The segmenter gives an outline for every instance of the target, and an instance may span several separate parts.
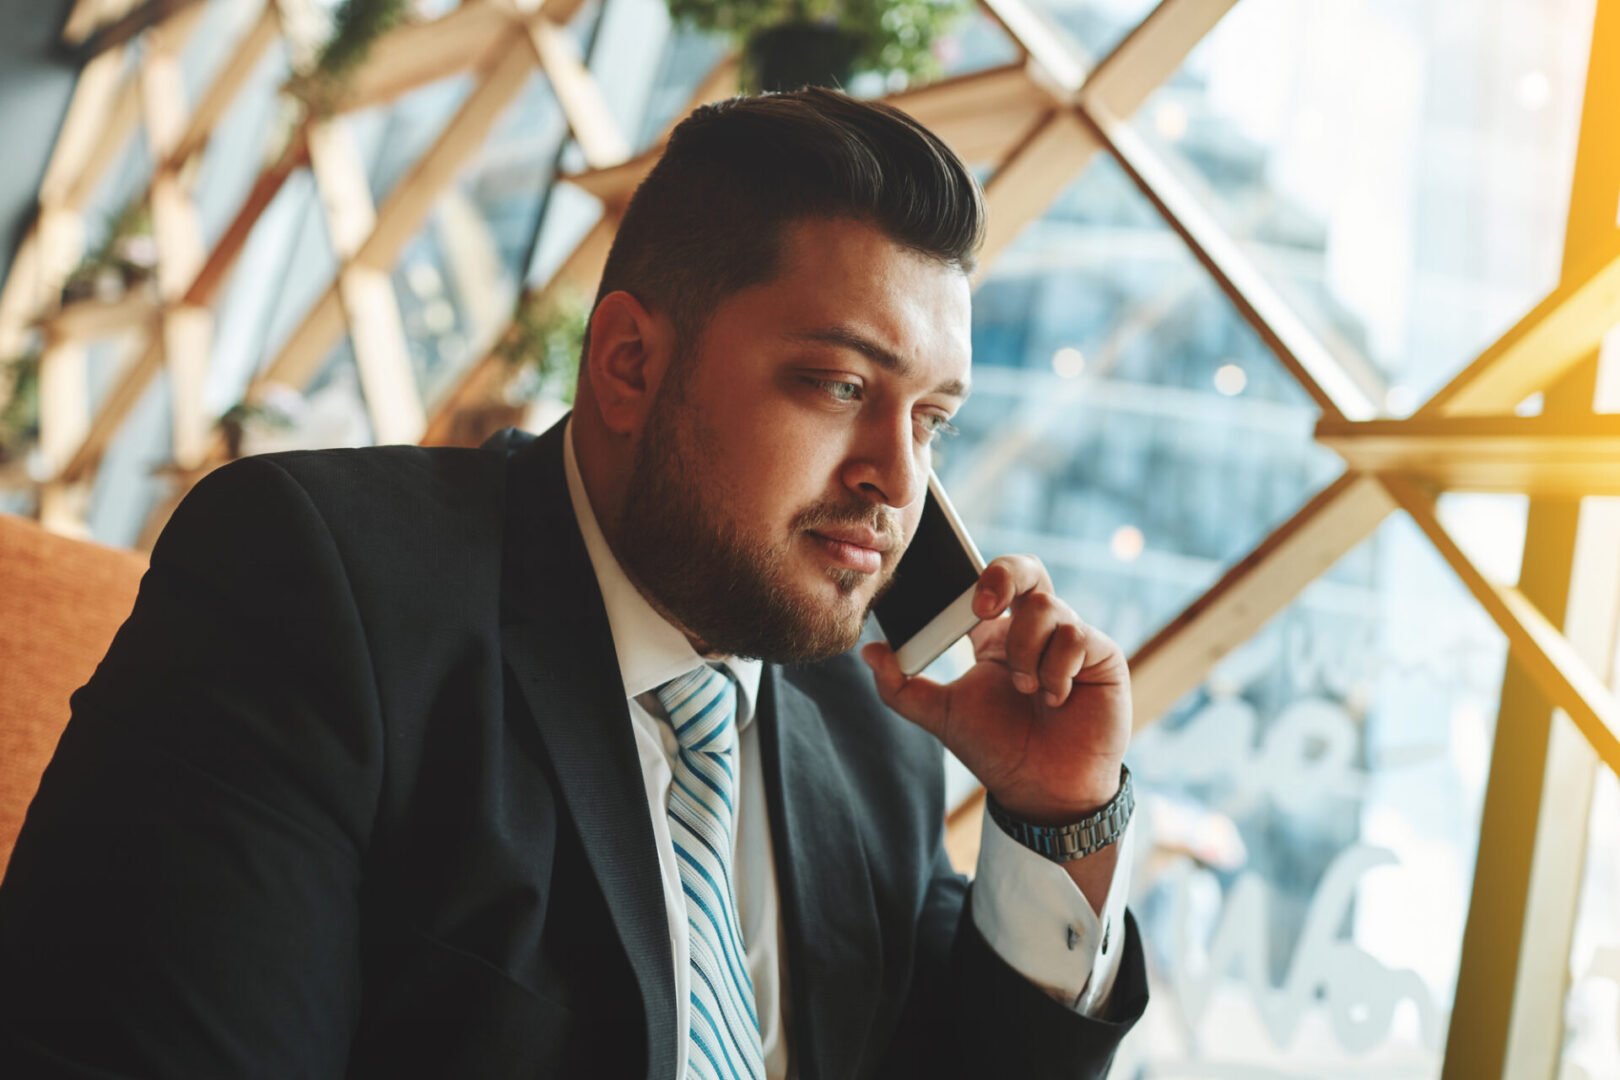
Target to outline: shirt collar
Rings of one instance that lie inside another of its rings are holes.
[[[657,612],[627,577],[603,535],[579,471],[572,436],[572,419],[569,415],[564,434],[564,463],[570,500],[604,601],[626,697],[633,699],[707,662],[723,663],[732,673],[739,688],[738,721],[739,731],[752,721],[763,666],[761,660],[735,657],[706,658],[697,653],[683,633]]]

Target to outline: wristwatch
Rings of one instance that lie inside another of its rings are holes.
[[[1076,822],[1059,826],[1041,826],[1022,821],[1009,814],[992,795],[987,795],[987,807],[992,818],[1010,836],[1024,846],[1056,862],[1067,862],[1090,855],[1119,840],[1134,810],[1134,793],[1129,769],[1122,762],[1120,788],[1112,800],[1096,812]]]

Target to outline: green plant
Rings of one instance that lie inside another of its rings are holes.
[[[108,219],[104,240],[99,247],[85,256],[63,284],[63,302],[87,299],[104,291],[101,280],[107,274],[116,275],[115,289],[119,291],[133,287],[154,275],[156,267],[156,250],[150,208],[138,195]]]
[[[579,361],[589,321],[589,309],[582,296],[574,293],[561,293],[552,296],[521,302],[511,325],[496,347],[497,354],[510,365],[522,368],[510,391],[510,396],[519,401],[531,400],[545,393],[572,404]]]
[[[941,65],[932,50],[934,42],[972,7],[968,0],[666,0],[673,17],[691,27],[725,33],[741,46],[765,30],[789,24],[814,25],[841,30],[854,37],[854,67],[856,71],[901,72],[913,80],[938,77]],[[749,84],[757,87],[757,77],[744,73]]]
[[[247,425],[251,422],[258,422],[272,428],[289,429],[294,426],[294,419],[280,408],[272,404],[244,402],[233,405],[215,421],[215,426],[221,430],[226,440],[229,458],[235,459],[242,455],[243,439]]]
[[[5,392],[4,403],[0,405],[0,462],[16,457],[25,446],[37,439],[39,431],[39,373],[41,354],[37,348],[0,364],[0,392]]]
[[[288,84],[289,91],[304,102],[312,114],[323,116],[333,114],[346,93],[353,75],[365,59],[371,46],[377,39],[403,22],[409,11],[409,0],[344,0],[333,13],[333,30],[310,71],[295,74]]]

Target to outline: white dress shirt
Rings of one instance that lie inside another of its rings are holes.
[[[1089,1015],[1099,1015],[1107,1005],[1123,944],[1124,882],[1129,881],[1129,828],[1101,919],[1062,867],[1016,843],[986,815],[973,900],[974,923],[999,956],[1054,997]],[[565,468],[571,502],[601,591],[614,642],[643,774],[663,886],[671,947],[676,1002],[677,1078],[686,1074],[690,974],[687,911],[667,819],[667,794],[679,745],[654,691],[661,684],[704,663],[681,632],[656,612],[627,578],[603,536],[577,467],[570,417],[564,439]],[[767,1078],[777,1080],[792,1076],[777,888],[756,725],[752,724],[762,669],[758,659],[719,658],[735,676],[738,688],[739,766],[733,866],[737,910],[759,1021]]]

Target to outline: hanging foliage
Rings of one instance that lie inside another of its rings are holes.
[[[62,303],[66,304],[91,299],[114,300],[155,277],[157,252],[150,212],[145,202],[137,196],[109,219],[102,244],[84,257],[62,285]]]
[[[589,320],[589,308],[583,297],[569,291],[521,304],[511,326],[496,347],[497,354],[509,364],[522,369],[510,385],[509,395],[516,401],[529,401],[541,396],[550,396],[572,404],[578,367]]]
[[[288,83],[288,90],[303,101],[313,115],[324,116],[334,114],[347,94],[353,77],[368,55],[371,45],[379,38],[402,23],[409,12],[409,0],[344,0],[333,13],[333,29],[312,70],[294,75]]]
[[[0,414],[0,462],[7,462],[22,455],[39,437],[39,376],[41,352],[36,348],[20,356],[0,363]]]
[[[774,65],[778,57],[796,71],[804,70],[805,54],[844,52],[843,63],[852,72],[902,73],[909,80],[928,80],[939,76],[942,66],[932,47],[972,7],[968,0],[666,0],[672,16],[687,26],[727,34],[744,50],[744,84],[751,90],[785,88],[794,81],[790,76],[785,83],[762,68]]]

